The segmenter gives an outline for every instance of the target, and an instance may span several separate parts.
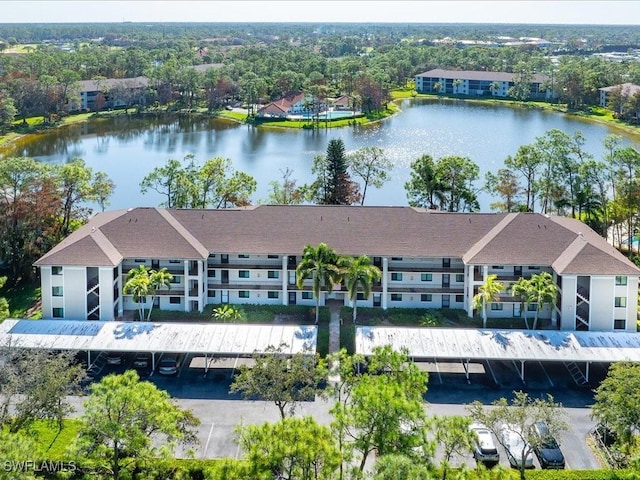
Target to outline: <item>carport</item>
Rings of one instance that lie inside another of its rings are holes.
[[[317,343],[317,326],[283,325],[226,324],[129,322],[115,322],[52,320],[25,320],[7,319],[0,326],[0,346],[33,349],[45,349],[88,352],[88,368],[91,364],[91,352],[141,352],[150,353],[152,357],[152,370],[155,370],[156,353],[185,353],[204,356],[207,371],[210,364],[209,359],[215,357],[246,356],[266,352],[268,348],[286,346],[281,352],[288,355],[299,353],[315,355]]]
[[[356,352],[371,357],[375,348],[389,345],[395,350],[406,349],[413,360],[424,361],[453,360],[462,362],[467,380],[469,382],[469,363],[475,361],[486,361],[490,371],[490,361],[511,361],[515,367],[522,382],[525,382],[525,362],[541,361],[562,362],[577,384],[584,384],[589,382],[589,365],[596,362],[609,363],[620,361],[640,361],[640,334],[623,332],[588,332],[545,330],[455,329],[435,328],[357,327],[356,331],[355,346]],[[492,371],[493,380],[498,383]]]

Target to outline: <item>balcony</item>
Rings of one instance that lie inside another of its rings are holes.
[[[259,264],[253,263],[233,263],[235,264],[227,263],[215,263],[207,262],[207,269],[241,270],[282,270],[282,264],[280,260],[276,263],[263,263]],[[295,264],[292,269],[296,270],[295,269]]]

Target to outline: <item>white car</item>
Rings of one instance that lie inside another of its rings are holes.
[[[473,455],[476,462],[484,464],[486,466],[493,466],[499,463],[499,454],[493,439],[492,433],[485,425],[475,422],[469,425],[469,430],[475,433],[476,437],[476,443]]]
[[[521,429],[516,425],[504,424],[501,429],[502,444],[505,448],[508,459],[511,467],[520,469],[524,463],[524,468],[533,468],[533,449],[523,438],[521,434]]]

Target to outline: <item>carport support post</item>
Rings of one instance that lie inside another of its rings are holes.
[[[463,362],[465,373],[465,374],[468,384],[470,384],[469,364],[470,359],[466,359],[466,362]]]
[[[208,353],[205,353],[205,368],[204,375],[206,376],[208,372],[209,368]]]
[[[587,361],[585,364],[585,376],[586,382],[589,382],[589,370],[590,362]]]
[[[521,365],[520,378],[524,385],[525,382],[525,361],[523,360],[521,360]]]
[[[155,352],[151,352],[152,358],[152,372],[156,371],[155,370]]]
[[[89,369],[91,365],[91,352],[89,349],[87,352],[87,369]]]

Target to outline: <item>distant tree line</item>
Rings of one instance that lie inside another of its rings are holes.
[[[349,29],[351,35],[338,35],[344,28],[338,26],[321,33],[284,25],[281,36],[264,32],[249,41],[246,30],[260,27],[243,26],[244,34],[230,26],[219,31],[209,27],[191,29],[159,25],[154,30],[122,26],[122,35],[106,34],[82,41],[83,35],[100,30],[100,26],[88,27],[69,40],[70,48],[64,51],[52,43],[41,43],[18,55],[0,55],[0,130],[10,128],[14,119],[42,116],[49,121],[54,121],[78,105],[78,81],[145,76],[151,79],[145,104],[136,106],[141,109],[156,105],[190,109],[203,107],[213,111],[235,102],[242,102],[250,106],[279,98],[292,91],[303,91],[319,101],[342,94],[351,96],[354,106],[368,112],[377,112],[385,107],[392,89],[408,87],[416,74],[434,68],[513,72],[525,79],[538,72],[550,77],[549,86],[570,109],[598,104],[598,88],[627,82],[640,83],[640,64],[634,61],[614,62],[597,57],[563,54],[555,66],[550,59],[551,50],[527,46],[494,48],[479,46],[459,48],[455,45],[436,45],[417,36],[420,29],[415,30],[412,37],[398,37],[402,29],[360,26]],[[126,102],[135,103],[135,98],[127,99],[124,91],[110,91],[104,86],[104,95],[120,95]],[[220,64],[202,73],[189,67],[204,64]],[[574,37],[568,34],[562,37],[565,44]],[[357,27],[371,34],[356,35]],[[1,44],[8,45],[18,40],[14,39]]]

